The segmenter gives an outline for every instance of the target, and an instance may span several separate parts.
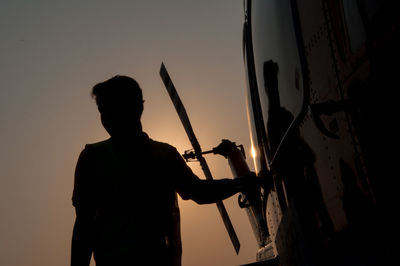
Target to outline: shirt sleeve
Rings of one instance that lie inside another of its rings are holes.
[[[174,147],[172,166],[175,179],[176,185],[176,191],[181,197],[181,198],[185,200],[193,198],[193,189],[198,181],[200,180],[198,176],[193,173],[193,172],[182,157]]]
[[[93,184],[92,180],[93,172],[92,167],[93,163],[92,162],[93,160],[90,151],[87,146],[82,150],[79,156],[76,167],[75,171],[74,182],[74,186],[72,199],[72,203],[74,207],[80,207],[87,208],[92,206],[93,192]]]

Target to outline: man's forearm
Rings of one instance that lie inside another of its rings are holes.
[[[241,186],[237,180],[229,179],[220,179],[218,180],[199,180],[197,184],[193,185],[192,189],[192,193],[193,197],[192,198],[196,203],[201,204],[205,204],[214,203],[225,199],[230,197],[235,194],[241,191]]]

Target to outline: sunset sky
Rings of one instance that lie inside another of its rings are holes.
[[[71,201],[75,165],[79,154],[86,143],[93,143],[109,137],[101,125],[96,106],[90,95],[92,86],[117,74],[133,76],[142,87],[145,101],[143,120],[143,128],[153,139],[170,143],[182,153],[191,146],[159,75],[160,64],[164,62],[185,106],[203,151],[214,147],[226,138],[244,146],[249,156],[250,146],[245,101],[245,77],[242,50],[243,2],[239,0],[193,0],[99,1],[1,0],[0,5],[0,115],[1,129],[0,152],[1,171],[0,186],[0,266],[69,266],[70,245],[75,214]],[[241,252],[236,255],[215,205],[197,205],[190,201],[180,201],[182,221],[183,266],[222,265],[238,265],[255,261],[257,246],[244,210],[239,209],[236,196],[224,201],[241,243]],[[207,154],[208,163],[215,178],[232,177],[227,161],[222,157]],[[198,163],[188,163],[195,173],[204,178]],[[248,155],[247,160],[252,169],[251,160]]]

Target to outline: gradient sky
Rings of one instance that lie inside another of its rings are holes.
[[[224,137],[244,145],[248,155],[250,149],[245,102],[245,77],[242,53],[243,2],[239,0],[208,0],[84,1],[35,1],[1,0],[0,5],[0,115],[1,129],[0,152],[1,171],[0,186],[0,265],[9,266],[31,265],[40,266],[69,265],[71,235],[75,216],[71,201],[74,170],[78,155],[86,143],[96,142],[109,137],[101,125],[95,104],[89,95],[92,86],[117,74],[128,75],[137,79],[142,88],[146,102],[142,121],[144,130],[154,139],[170,143],[182,153],[191,146],[159,76],[160,63],[164,62],[181,97],[203,150],[215,147]],[[182,220],[183,266],[218,265],[237,265],[255,261],[257,246],[244,211],[237,206],[237,195],[224,201],[241,243],[241,252],[236,256],[215,205],[197,205],[190,201],[180,201]],[[232,177],[225,158],[211,155],[206,157],[215,178]],[[191,168],[202,178],[204,177],[197,163],[190,163]]]

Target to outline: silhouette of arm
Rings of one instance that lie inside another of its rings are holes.
[[[76,208],[76,218],[73,231],[72,243],[71,252],[71,266],[89,266],[93,249],[93,245],[94,229],[94,215],[92,215],[86,211]]]
[[[258,186],[258,180],[255,176],[251,176],[244,178],[228,179],[204,180],[197,177],[187,165],[183,158],[182,158],[176,150],[175,162],[177,181],[177,191],[184,200],[190,199],[199,204],[208,204],[220,201],[230,197],[239,192],[242,192]]]
[[[181,189],[185,191],[179,195],[184,199],[191,199],[199,204],[206,204],[215,203],[230,197],[244,189],[239,179],[227,179],[209,180],[205,180],[199,179],[194,181],[186,183]],[[189,194],[189,197],[185,196]]]
[[[91,182],[89,182],[91,176],[90,169],[90,157],[87,149],[84,149],[79,157],[75,173],[75,179],[73,195],[73,205],[75,206],[76,218],[73,231],[71,251],[71,266],[89,266],[93,249],[94,225],[95,210],[91,201],[92,197],[90,191]]]

